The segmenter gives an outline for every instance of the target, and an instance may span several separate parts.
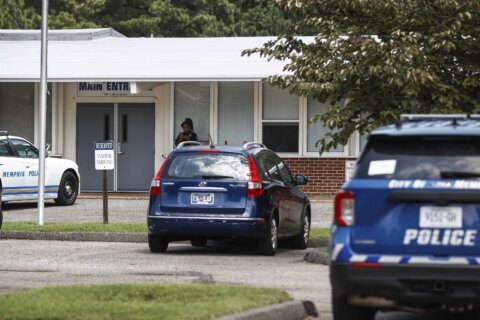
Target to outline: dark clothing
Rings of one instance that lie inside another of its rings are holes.
[[[198,141],[198,137],[196,133],[192,131],[188,135],[183,132],[180,133],[177,137],[175,141],[175,146],[176,146],[180,143],[186,141]]]

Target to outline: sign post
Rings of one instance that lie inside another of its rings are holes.
[[[107,170],[114,170],[115,161],[114,156],[114,142],[111,140],[96,140],[95,143],[95,169],[102,171],[103,179],[103,223],[108,225],[108,183]]]

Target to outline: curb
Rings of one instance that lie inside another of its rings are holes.
[[[318,317],[318,312],[313,302],[307,301],[294,300],[252,310],[231,315],[219,318],[216,320],[303,320],[310,316]]]
[[[63,241],[108,242],[119,242],[142,243],[147,243],[148,241],[147,233],[124,233],[80,232],[34,232],[12,231],[0,231],[0,239],[33,240],[48,240]],[[308,247],[311,248],[324,247],[328,245],[328,239],[319,238],[309,239]]]

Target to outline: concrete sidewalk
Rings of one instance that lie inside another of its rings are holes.
[[[75,205],[69,207],[55,206],[52,201],[46,203],[45,212],[45,222],[102,222],[102,199],[100,194],[85,194],[78,199]],[[109,222],[146,222],[146,218],[148,206],[148,197],[144,194],[114,194],[109,199]],[[37,221],[37,212],[36,203],[6,203],[4,210],[4,221]],[[333,209],[331,203],[327,202],[314,201],[312,204],[312,225],[315,227],[329,227],[331,222]]]

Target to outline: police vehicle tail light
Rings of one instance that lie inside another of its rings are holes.
[[[160,182],[162,174],[163,171],[165,166],[169,160],[169,157],[167,157],[164,161],[160,169],[157,173],[152,181],[150,191],[150,195],[153,196],[159,196],[161,192],[161,182]]]
[[[354,193],[350,191],[341,191],[336,194],[334,202],[334,206],[335,222],[337,225],[344,226],[352,226],[355,221],[355,206]]]
[[[248,189],[247,194],[248,198],[253,198],[258,197],[262,195],[262,183],[257,167],[253,158],[254,157],[248,157],[248,162],[250,173],[250,178],[248,184]]]

